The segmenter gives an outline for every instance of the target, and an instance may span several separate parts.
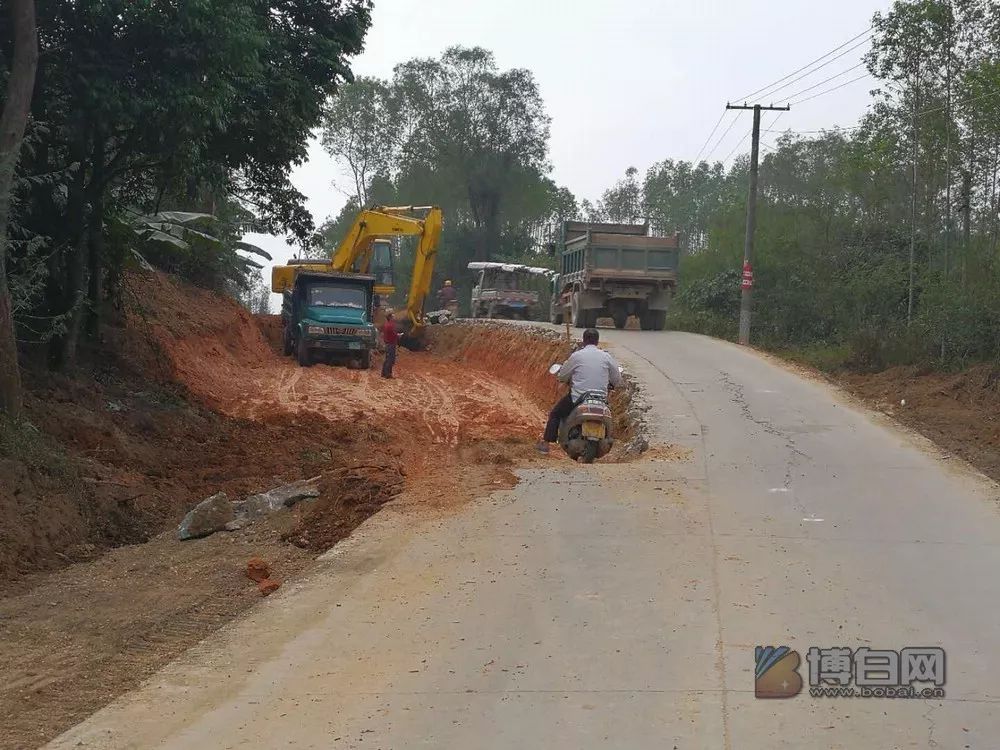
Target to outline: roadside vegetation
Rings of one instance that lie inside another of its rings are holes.
[[[919,0],[896,3],[890,12],[875,17],[872,51],[864,61],[874,80],[872,106],[856,125],[814,133],[778,132],[774,125],[795,115],[764,117],[755,263],[754,342],[830,370],[845,366],[870,372],[902,364],[951,369],[1000,359],[1000,63],[1000,10],[992,2]],[[682,230],[686,249],[671,326],[732,339],[736,335],[749,158],[742,156],[727,169],[720,163],[663,160],[641,175],[633,168],[595,204],[582,204],[590,218],[622,221],[651,220],[657,227]]]
[[[448,277],[455,281],[464,310],[472,286],[471,275],[466,269],[468,261],[503,260],[543,265],[548,256],[538,256],[559,221],[574,217],[579,210],[573,193],[551,180],[548,155],[550,119],[532,72],[525,69],[499,70],[492,53],[482,48],[451,47],[435,59],[413,59],[397,65],[391,79],[361,78],[344,88],[326,111],[322,137],[324,148],[349,174],[350,197],[340,213],[321,226],[312,253],[324,257],[343,238],[361,205],[419,205],[429,201],[443,208],[446,219],[435,274],[438,283]],[[405,288],[410,270],[404,262],[400,269]]]
[[[250,0],[212,0],[194,3],[138,3],[125,0],[55,1],[14,0],[5,6],[0,43],[0,88],[5,89],[0,139],[0,413],[20,415],[22,400],[19,366],[69,372],[99,340],[103,318],[121,309],[127,268],[152,264],[208,287],[250,297],[260,269],[253,249],[239,242],[247,230],[280,232],[307,243],[315,228],[302,196],[289,182],[291,168],[305,160],[309,135],[320,123],[324,105],[352,75],[347,59],[360,52],[371,19],[369,0],[289,0],[280,4]]]

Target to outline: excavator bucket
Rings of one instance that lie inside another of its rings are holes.
[[[401,325],[402,333],[399,344],[410,351],[423,351],[426,346],[426,326],[414,327],[408,320],[404,320]]]

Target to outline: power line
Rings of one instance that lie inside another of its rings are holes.
[[[847,133],[863,129],[863,125],[844,126],[838,125],[833,125],[827,128],[808,130],[788,130],[782,131],[774,130],[773,126],[777,119],[761,132],[771,134],[776,133],[798,135],[812,135],[832,133],[838,131]],[[952,109],[958,108],[984,99],[1000,96],[1000,89],[996,89],[962,101],[952,103]],[[941,105],[916,112],[917,118],[947,109],[947,105]],[[817,96],[830,92],[866,77],[862,76],[853,80],[815,95]],[[816,97],[808,97],[795,103],[800,103]]]
[[[741,112],[738,111],[728,127],[719,139],[705,157],[705,161],[709,160],[711,156],[718,148],[721,143],[726,137],[732,129],[738,119],[739,119]]]
[[[761,131],[767,133],[790,133],[795,135],[816,134],[821,134],[836,131],[843,131],[847,132],[860,129],[862,126],[858,125],[849,127],[845,127],[837,125],[834,125],[827,128],[812,130],[783,130],[779,131],[771,129]]]
[[[864,79],[870,77],[870,73],[865,73],[865,74],[839,85],[813,95],[790,103],[792,105],[797,105],[833,92]]]
[[[759,99],[765,96],[772,98],[776,93],[808,77],[864,45],[869,43],[870,39],[866,39],[858,44],[850,48],[833,58],[782,85],[765,92]],[[861,65],[863,61],[852,68],[852,70]],[[792,97],[781,97],[787,99]]]
[[[731,151],[722,161],[724,164],[729,161],[729,160],[746,140],[751,135],[749,130],[740,141],[736,145]]]
[[[769,133],[790,133],[794,135],[807,135],[822,134],[837,131],[850,132],[862,129],[865,126],[860,125],[847,126],[835,125],[825,128],[810,130],[797,130],[777,131],[770,129],[761,130],[762,132]],[[962,101],[952,103],[953,109],[967,105],[977,101],[993,97],[1000,96],[1000,88]],[[948,105],[940,105],[917,112],[917,118],[946,109]]]
[[[1000,89],[999,89],[956,103],[952,103],[952,108],[959,107],[984,99],[1000,95]],[[918,113],[919,116],[947,109],[948,105],[942,105],[940,106],[924,110]]]
[[[762,88],[740,97],[733,98],[729,101],[738,101],[747,100],[772,88],[818,63],[861,38],[869,34],[872,30],[873,26],[869,26],[866,30],[844,43],[816,59],[778,80]],[[826,64],[834,60],[830,60]]]
[[[842,71],[841,72],[800,91],[782,98],[786,100],[790,100],[795,99],[802,94],[806,93],[857,69],[865,64],[864,62],[860,62],[852,67]]]
[[[750,131],[744,137],[729,154],[723,161],[723,163],[728,162],[733,155],[746,140],[750,136]],[[777,114],[771,122],[768,127],[772,128],[780,118],[784,115],[787,110],[781,110]],[[773,151],[774,148],[760,140],[760,144]],[[761,132],[770,132],[770,130]]]
[[[723,110],[718,120],[696,156],[693,163],[696,165],[699,163],[699,159],[702,154],[721,124],[726,114],[727,110],[723,109]]]

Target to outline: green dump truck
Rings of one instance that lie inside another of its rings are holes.
[[[308,366],[317,359],[350,361],[363,368],[370,367],[372,350],[377,346],[376,330],[373,323],[375,277],[370,275],[333,272],[324,264],[315,261],[293,262],[286,266],[275,267],[272,271],[272,290],[283,294],[281,315],[283,327],[283,347],[286,355],[294,355],[301,366]]]
[[[630,315],[636,316],[643,330],[664,330],[667,310],[676,286],[679,261],[679,235],[660,237],[649,236],[649,225],[594,223],[566,221],[562,225],[559,239],[553,248],[558,256],[559,276],[554,280],[550,314],[551,322],[562,323],[567,315],[577,328],[593,327],[599,318],[612,318],[617,328],[624,328]]]

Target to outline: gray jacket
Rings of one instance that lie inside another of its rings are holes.
[[[561,382],[570,382],[572,397],[577,401],[587,391],[595,391],[607,396],[609,384],[617,388],[622,381],[617,362],[610,354],[594,345],[588,345],[573,353],[561,367],[556,376]]]

